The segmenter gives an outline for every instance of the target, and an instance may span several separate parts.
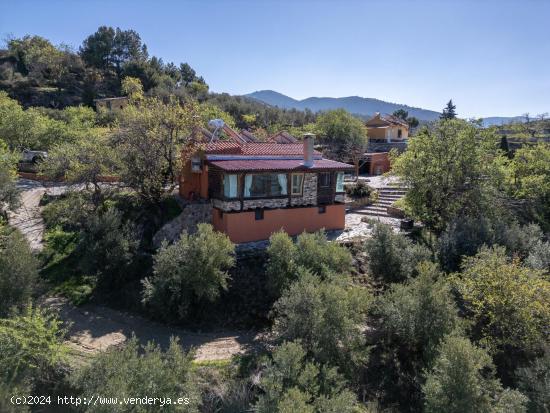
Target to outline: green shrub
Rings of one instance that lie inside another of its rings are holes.
[[[164,244],[154,257],[154,276],[144,280],[143,301],[157,316],[167,319],[173,318],[180,319],[185,318],[191,305],[204,300],[212,302],[218,298],[221,290],[227,289],[229,275],[227,270],[234,265],[234,246],[226,235],[214,231],[210,224],[199,224],[197,232],[192,235],[182,234],[180,240],[171,245]]]
[[[347,195],[353,198],[366,198],[370,197],[375,193],[374,189],[368,186],[366,182],[362,180],[358,180],[355,184],[346,186],[346,191]]]
[[[274,305],[272,315],[274,319],[274,332],[278,339],[287,341],[300,340],[305,350],[318,361],[336,366],[350,378],[354,377],[352,373],[362,366],[366,362],[367,352],[362,327],[365,322],[367,308],[370,302],[370,295],[363,288],[347,284],[346,279],[340,282],[332,281],[322,281],[307,270],[301,269],[299,279],[291,285]]]
[[[463,256],[474,256],[483,245],[491,246],[498,245],[505,246],[508,255],[526,259],[530,254],[542,241],[543,234],[540,228],[534,224],[520,226],[517,222],[493,216],[476,215],[478,216],[461,216],[453,220],[442,233],[438,241],[438,254],[441,265],[446,271],[455,271],[459,269]]]
[[[29,301],[38,282],[38,263],[32,253],[26,240],[19,231],[11,229],[0,222],[0,317],[6,316],[13,308],[22,308]]]
[[[298,278],[299,269],[306,269],[324,279],[335,276],[350,274],[352,267],[352,260],[351,253],[344,247],[334,242],[328,241],[324,232],[309,233],[305,232],[298,236],[295,244],[284,230],[273,234],[270,238],[270,243],[267,249],[267,256],[266,275],[272,296],[276,299],[281,295],[282,291]]]
[[[548,340],[547,328],[550,323],[550,284],[543,272],[523,266],[518,259],[508,259],[502,246],[492,248],[482,248],[479,253],[464,260],[462,272],[455,277],[455,285],[463,300],[466,313],[473,322],[471,333],[474,339],[481,340],[497,352],[507,348],[528,349]]]
[[[426,381],[423,387],[425,398],[425,412],[430,413],[438,413],[442,412],[453,413],[486,413],[500,412],[521,413],[526,411],[527,398],[516,390],[503,389],[500,383],[494,376],[491,358],[486,351],[471,344],[468,339],[449,335],[441,344],[439,348],[439,355],[426,377]]]
[[[335,242],[328,241],[324,231],[320,231],[313,233],[303,233],[297,237],[295,261],[296,265],[307,269],[324,279],[334,275],[349,274],[352,268],[352,260],[351,253],[344,247]]]
[[[60,328],[61,322],[51,315],[39,309],[28,306],[24,312],[11,318],[0,319],[0,411],[9,411],[13,408],[8,398],[14,395],[32,394],[37,387],[45,383],[52,383],[54,379],[58,379],[57,370],[67,359],[67,350],[63,344],[64,331]],[[15,393],[18,391],[26,391],[27,393]]]
[[[430,251],[427,248],[413,242],[404,235],[395,233],[392,227],[386,224],[376,223],[373,230],[370,238],[365,241],[364,248],[368,258],[368,265],[371,275],[387,283],[404,281],[415,274],[416,267],[420,262],[431,259]]]
[[[297,273],[297,265],[296,261],[297,251],[297,247],[288,234],[283,231],[279,231],[271,235],[269,245],[266,251],[267,255],[266,278],[271,295],[276,298],[280,297],[282,291],[286,288],[296,279]]]
[[[458,310],[451,293],[451,286],[444,279],[435,264],[426,262],[419,266],[419,275],[403,284],[394,284],[378,299],[375,312],[378,317],[381,330],[390,344],[406,347],[409,357],[417,357],[424,362],[432,359],[436,348],[444,336],[460,329],[461,323],[458,314]]]
[[[185,353],[176,339],[172,339],[167,350],[163,351],[158,345],[151,343],[141,347],[134,337],[121,349],[111,349],[97,355],[88,366],[85,366],[75,374],[72,381],[85,397],[92,394],[107,398],[112,397],[120,399],[134,397],[146,397],[169,398],[174,402],[180,397],[189,399],[189,404],[174,404],[165,405],[162,409],[159,404],[139,406],[136,411],[136,405],[114,404],[85,407],[85,411],[116,413],[142,411],[189,412],[198,412],[200,401],[195,374],[192,367],[193,353]]]
[[[98,211],[88,216],[84,224],[84,230],[80,232],[80,237],[78,245],[78,251],[81,257],[80,267],[85,274],[97,276],[97,284],[99,288],[106,289],[122,285],[135,255],[139,243],[132,224],[124,223],[120,212],[112,207],[104,211]]]
[[[528,411],[534,413],[546,413],[550,411],[550,349],[546,348],[543,355],[537,358],[526,367],[521,368],[517,370],[516,375],[519,379],[519,389],[529,398]]]
[[[433,360],[437,353],[437,347],[446,334],[461,330],[461,323],[458,313],[458,309],[454,302],[450,286],[443,278],[433,263],[424,263],[419,266],[419,275],[403,284],[394,284],[378,298],[373,307],[371,324],[375,333],[369,336],[369,344],[373,345],[365,380],[370,392],[386,405],[400,405],[403,410],[418,411],[422,404],[422,395],[421,388],[423,371]]]
[[[255,407],[259,413],[284,412],[313,412],[330,412],[349,413],[358,412],[356,396],[346,387],[346,380],[338,373],[336,368],[308,361],[306,352],[299,342],[286,342],[274,350],[271,360],[262,374],[259,386],[263,392],[260,396]]]

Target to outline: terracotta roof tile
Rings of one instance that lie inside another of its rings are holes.
[[[299,143],[299,142],[296,138],[286,131],[281,131],[269,137],[268,140],[274,143],[284,144]]]
[[[217,167],[225,171],[234,172],[259,171],[308,171],[331,170],[339,170],[341,171],[354,169],[351,165],[326,159],[315,160],[313,166],[309,168],[303,165],[303,160],[233,160],[209,161],[210,165]]]

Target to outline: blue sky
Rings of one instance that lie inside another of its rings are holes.
[[[142,1],[138,0],[88,1],[75,0],[57,1],[0,0],[0,37],[38,34],[58,43],[66,43],[77,48],[85,37],[102,25],[136,29],[152,54],[177,63],[186,61],[204,77],[214,91],[241,94],[263,89],[272,89],[296,98],[315,96],[365,96],[439,111],[451,97],[460,116],[512,116],[528,112],[532,115],[550,111],[550,0],[496,1],[480,0],[396,1],[250,0]]]

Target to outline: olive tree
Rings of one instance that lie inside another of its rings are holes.
[[[501,412],[521,413],[526,411],[527,398],[518,391],[503,388],[498,379],[494,379],[493,365],[490,357],[486,351],[471,344],[467,338],[456,336],[448,336],[439,347],[439,354],[427,375],[423,390],[425,397],[425,412],[430,413],[442,412],[455,413],[486,413]]]
[[[370,296],[364,288],[348,284],[347,280],[337,281],[323,281],[306,270],[302,269],[298,280],[291,285],[274,305],[272,313],[274,320],[274,331],[277,338],[281,340],[300,340],[305,350],[318,361],[336,366],[349,378],[353,377],[353,372],[365,363],[367,356],[363,329],[366,318],[366,311],[370,302]]]
[[[479,129],[474,125],[458,119],[436,122],[432,127],[423,129],[410,138],[407,151],[393,159],[392,172],[401,178],[409,188],[405,201],[414,217],[425,223],[430,228],[440,233],[457,214],[469,214],[474,215],[485,206],[494,208],[494,191],[504,176],[504,159],[498,150],[498,139],[493,131]]]
[[[159,398],[170,399],[171,403],[162,407],[158,404],[139,406],[138,411],[156,411],[160,410],[168,412],[199,412],[200,397],[197,387],[197,380],[193,367],[193,353],[184,352],[176,339],[172,338],[169,346],[164,352],[158,344],[151,342],[141,347],[134,336],[122,349],[112,348],[96,356],[89,365],[86,365],[73,376],[73,385],[85,394],[96,394],[105,397],[119,398],[142,397],[148,396]],[[123,413],[136,411],[136,405],[128,404],[115,404],[103,405],[85,406],[84,411],[89,412]],[[178,398],[183,398],[179,404]]]
[[[122,181],[137,192],[145,203],[158,205],[163,195],[171,193],[176,186],[180,172],[185,161],[191,157],[200,147],[200,143],[193,140],[192,130],[199,125],[200,118],[197,104],[189,102],[182,106],[176,99],[172,98],[166,103],[156,98],[145,98],[126,107],[120,114],[119,126],[113,135],[112,140],[113,145],[119,156],[120,162],[120,176]]]
[[[175,317],[181,319],[186,316],[190,306],[194,303],[204,300],[211,302],[218,298],[221,290],[227,289],[229,277],[228,271],[234,264],[234,246],[225,234],[215,232],[212,226],[208,224],[199,224],[197,232],[192,235],[183,233],[178,241],[171,245],[164,243],[154,257],[154,276],[144,279],[143,301],[154,313],[163,318]]]
[[[285,342],[275,349],[272,354],[272,358],[262,373],[259,386],[262,391],[255,406],[258,412],[262,413],[283,412],[350,412],[358,412],[356,396],[346,387],[346,381],[336,368],[308,360],[306,351],[299,342]]]

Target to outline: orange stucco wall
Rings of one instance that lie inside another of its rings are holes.
[[[386,152],[382,152],[380,153],[370,153],[371,158],[369,174],[372,175],[378,175],[390,171],[390,165],[389,154]]]
[[[179,192],[180,196],[186,199],[190,199],[193,193],[195,197],[208,198],[208,166],[204,165],[201,173],[193,173],[191,170],[191,164],[189,162],[184,165],[180,179]]]
[[[228,235],[232,242],[239,243],[268,239],[272,233],[282,229],[290,235],[297,235],[303,232],[313,232],[323,228],[327,230],[340,229],[345,228],[345,204],[335,204],[326,206],[326,212],[320,215],[318,207],[285,208],[264,210],[264,220],[255,220],[255,211],[231,212],[225,212],[221,214],[219,209],[213,209],[213,225],[215,229]]]

